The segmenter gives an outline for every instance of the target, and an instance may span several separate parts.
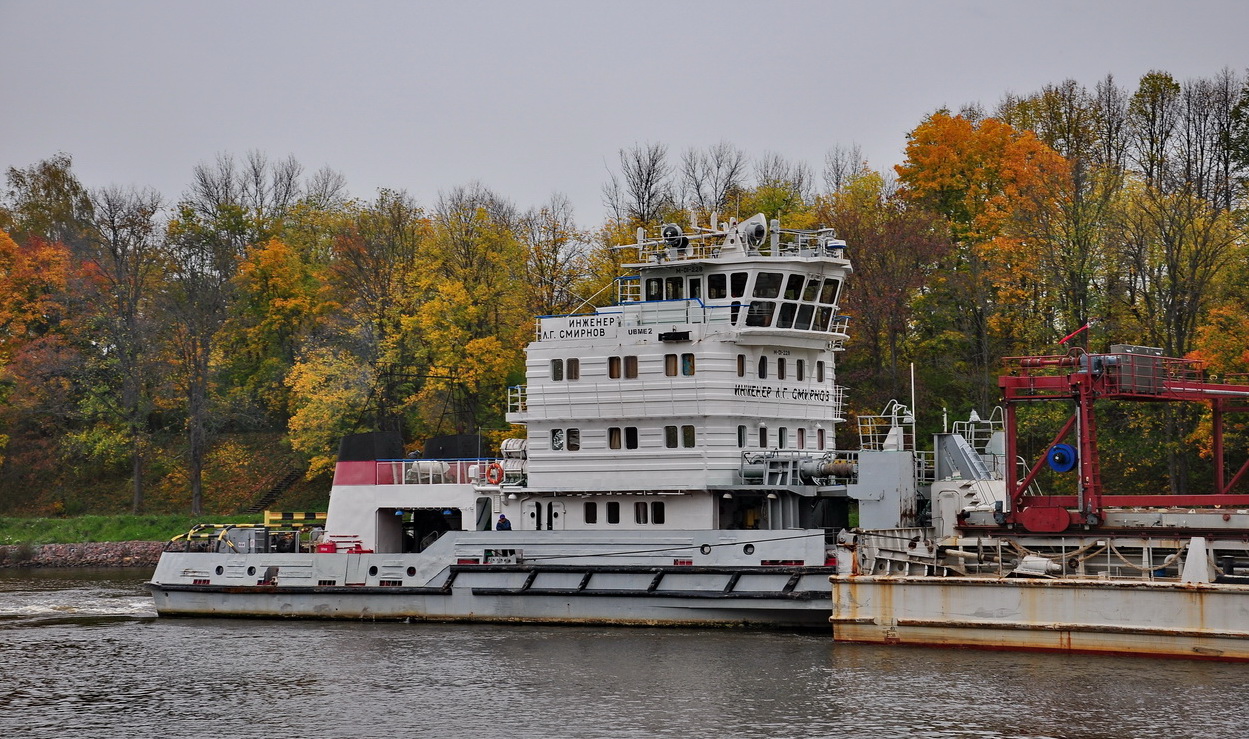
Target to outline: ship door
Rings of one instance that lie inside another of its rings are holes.
[[[549,530],[560,530],[564,529],[564,503],[556,501],[546,504],[546,528]]]
[[[540,501],[526,501],[523,505],[522,512],[524,524],[524,528],[538,530],[542,529],[542,515],[544,512],[544,507]]]

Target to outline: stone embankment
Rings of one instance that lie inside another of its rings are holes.
[[[154,567],[166,542],[130,541],[120,542],[31,545],[16,545],[0,546],[0,567]]]

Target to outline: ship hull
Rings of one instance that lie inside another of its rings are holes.
[[[463,532],[449,535],[424,553],[247,553],[165,552],[149,584],[160,616],[340,619],[407,621],[526,622],[663,626],[753,626],[826,630],[829,605],[828,577],[836,568],[823,565],[822,536],[794,538],[793,532],[749,532],[752,544],[737,544],[737,534],[701,532],[699,542],[685,536],[620,540],[595,539],[573,532],[512,532],[505,534]],[[501,541],[517,548],[502,549]],[[748,560],[742,549],[755,553]]]
[[[1249,585],[1063,579],[959,578],[916,576],[835,576],[831,578],[832,626],[835,641],[873,644],[954,647],[999,650],[1104,654],[1249,662]]]

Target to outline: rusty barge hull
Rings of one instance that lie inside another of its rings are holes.
[[[951,578],[924,576],[838,576],[832,577],[832,622],[834,641],[856,643],[1240,661],[1249,661],[1249,585],[1174,583],[1088,579]]]

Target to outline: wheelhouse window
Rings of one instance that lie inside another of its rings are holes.
[[[688,294],[690,299],[701,299],[702,295],[702,282],[701,278],[690,278],[688,285],[689,290]]]
[[[783,275],[779,273],[762,272],[757,275],[752,297],[761,298],[776,298],[779,296],[783,280]]]
[[[666,278],[665,297],[668,299],[683,299],[684,278],[679,276]]]
[[[713,274],[708,276],[708,299],[721,299],[728,296],[727,280],[727,276],[723,274]]]
[[[646,279],[646,300],[663,300],[663,281],[658,278]]]
[[[730,296],[735,298],[744,296],[749,276],[749,273],[743,272],[735,272],[730,275]]]
[[[755,327],[766,327],[771,326],[773,314],[775,310],[775,303],[771,301],[761,301],[758,300],[750,302],[746,316],[746,326]]]
[[[796,301],[800,299],[804,288],[805,278],[801,275],[789,275],[786,279],[783,299]]]

